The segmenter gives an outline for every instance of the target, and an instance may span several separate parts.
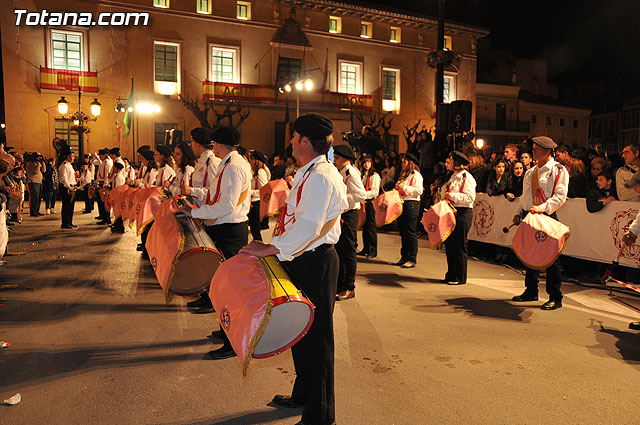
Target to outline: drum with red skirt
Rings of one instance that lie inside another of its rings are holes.
[[[521,222],[512,241],[512,249],[516,255],[524,265],[532,269],[539,270],[545,270],[552,265],[560,255],[567,239],[570,235],[570,231],[569,227],[546,215],[540,214],[529,213]]]

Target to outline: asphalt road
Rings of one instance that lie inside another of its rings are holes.
[[[457,287],[440,284],[447,263],[443,253],[429,249],[421,239],[417,268],[405,270],[389,264],[399,259],[399,236],[382,233],[379,240],[379,258],[359,262],[356,298],[335,305],[337,424],[342,425],[467,424],[640,424],[638,397],[640,382],[640,335],[627,329],[628,321],[639,320],[640,299],[622,294],[611,297],[607,290],[565,283],[564,308],[552,312],[541,311],[538,307],[546,300],[542,282],[540,302],[516,304],[509,299],[523,290],[523,277],[513,269],[477,261],[469,262],[469,284]],[[288,394],[295,376],[290,351],[265,360],[253,360],[244,379],[237,359],[206,361],[203,354],[219,345],[206,337],[217,325],[216,315],[192,315],[184,306],[188,299],[177,298],[168,306],[150,267],[135,250],[137,239],[132,232],[113,236],[108,229],[94,225],[93,214],[79,214],[78,204],[75,230],[61,231],[58,216],[29,217],[13,231],[9,251],[25,251],[27,255],[7,257],[8,266],[0,269],[0,284],[19,284],[19,289],[0,289],[0,340],[12,342],[11,348],[0,349],[0,401],[20,392],[23,401],[14,406],[0,406],[0,424],[215,424],[220,425],[295,424],[300,411],[282,411],[266,405],[275,394]]]

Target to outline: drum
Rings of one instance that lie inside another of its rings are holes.
[[[103,187],[98,190],[98,193],[100,198],[104,205],[105,211],[109,212],[111,209],[111,202],[110,193],[109,195],[110,190],[107,188]]]
[[[209,236],[203,228],[196,226],[191,218],[182,212],[165,214],[157,218],[150,230],[146,245],[150,260],[160,284],[163,288],[169,301],[171,297],[168,292],[182,296],[191,296],[198,295],[208,288],[216,271],[224,259]],[[164,202],[172,202],[170,199]]]
[[[401,215],[403,210],[402,205],[403,202],[398,190],[392,190],[383,193],[376,198],[373,203],[376,219],[376,223],[377,227],[381,227],[394,221]]]
[[[96,191],[96,189],[95,185],[92,184],[88,186],[87,195],[89,199],[93,199],[95,195]]]
[[[429,241],[432,248],[436,247],[440,243],[444,242],[452,233],[456,225],[456,210],[446,201],[440,201],[431,207],[429,210],[425,211],[421,221],[425,230],[428,234]]]
[[[365,202],[360,202],[360,207],[358,210],[358,217],[357,230],[358,230],[362,229],[366,221],[366,215]]]
[[[512,249],[516,255],[524,265],[532,269],[539,270],[545,270],[553,264],[561,253],[567,239],[570,235],[570,231],[569,227],[546,215],[529,213],[522,221],[512,240]]]
[[[284,269],[275,256],[259,258],[245,254],[239,254],[224,262],[218,269],[212,280],[209,295],[217,312],[220,324],[226,333],[234,350],[239,357],[245,374],[251,358],[264,358],[279,354],[296,344],[307,332],[313,321],[315,307],[295,286]]]
[[[260,220],[264,219],[264,217],[277,214],[284,206],[290,190],[288,185],[284,179],[277,179],[269,182],[260,189]]]

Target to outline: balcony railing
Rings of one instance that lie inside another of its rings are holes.
[[[77,91],[79,89],[85,92],[98,92],[97,72],[85,71],[75,71],[49,68],[40,66],[40,89],[67,90]]]

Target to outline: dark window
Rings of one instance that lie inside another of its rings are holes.
[[[573,128],[577,128],[579,127],[578,122],[578,120],[573,120]]]
[[[547,126],[548,125],[552,125],[552,118],[549,116],[547,116],[545,120]]]
[[[290,58],[284,57],[280,57],[278,62],[277,85],[280,86],[295,80],[301,76],[301,59]]]
[[[505,130],[506,128],[506,104],[496,104],[496,130]]]
[[[565,120],[564,118],[560,118],[559,123],[560,126],[563,127],[565,126]]]
[[[55,137],[65,140],[75,154],[79,156],[80,155],[79,146],[79,136],[77,132],[70,129],[70,122],[65,119],[55,119]]]
[[[177,129],[178,126],[177,123],[154,123],[154,137],[155,147],[165,144],[165,138],[166,130]]]
[[[534,114],[532,114],[531,117],[531,124],[537,124],[537,116]]]

